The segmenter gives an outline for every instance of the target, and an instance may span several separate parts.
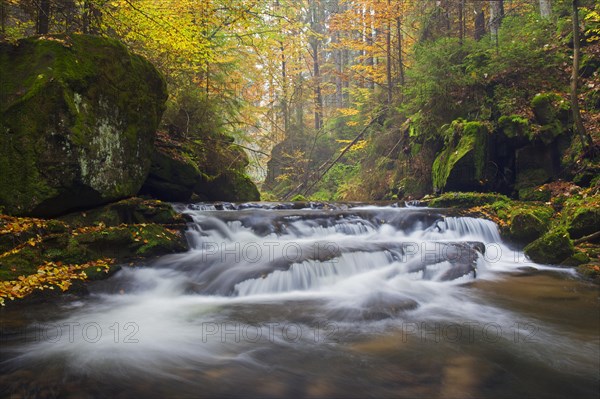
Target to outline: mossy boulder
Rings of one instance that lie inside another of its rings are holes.
[[[570,117],[570,106],[569,102],[556,93],[542,93],[535,95],[531,102],[531,106],[537,122],[541,125],[548,125],[557,120],[563,122],[567,122]]]
[[[132,198],[88,211],[70,214],[57,219],[48,220],[4,215],[0,215],[0,280],[15,278],[16,276],[34,273],[38,266],[45,262],[59,262],[63,264],[81,264],[103,258],[112,258],[116,260],[116,264],[142,258],[187,250],[183,232],[186,228],[186,222],[183,216],[174,211],[171,205],[159,201]]]
[[[498,126],[504,133],[508,138],[526,137],[529,133],[529,121],[525,118],[518,115],[511,115],[509,116],[501,116],[498,120]]]
[[[500,202],[509,202],[510,200],[504,195],[492,193],[464,193],[452,192],[450,193],[446,193],[429,201],[428,206],[436,208],[462,208],[466,209]]]
[[[558,265],[575,254],[575,249],[567,231],[562,228],[556,228],[543,235],[543,236],[526,246],[524,250],[525,254],[533,261],[537,263]]]
[[[510,224],[510,238],[521,243],[525,244],[529,243],[538,238],[548,231],[549,227],[549,220],[552,215],[552,212],[548,215],[528,210],[519,210],[511,217]]]
[[[183,138],[175,139],[163,132],[159,132],[149,174],[140,192],[141,194],[168,201],[188,201],[194,197],[205,201],[255,201],[260,199],[260,195],[256,186],[245,173],[245,169],[248,164],[248,158],[245,152],[233,142],[233,138],[225,135],[206,136],[203,140],[199,139],[192,140]]]
[[[588,207],[582,206],[575,211],[573,216],[568,225],[568,231],[571,237],[575,239],[590,235],[600,230],[600,208],[596,207]]]
[[[139,193],[168,201],[184,202],[189,200],[194,192],[194,188],[201,178],[201,173],[196,165],[188,159],[173,153],[164,152],[161,148],[157,148],[152,155],[152,160],[150,172]]]
[[[82,212],[77,212],[63,216],[59,219],[72,227],[78,228],[82,227],[102,225],[108,227],[113,227],[125,224],[150,224],[173,225],[182,225],[186,223],[183,217],[174,210],[170,204],[155,200],[147,200],[139,198],[131,198],[104,206]]]
[[[74,35],[23,39],[15,44],[0,45],[0,190],[0,204],[8,214],[50,216],[62,214],[72,209],[92,207],[137,194],[149,171],[155,133],[163,112],[167,94],[164,80],[154,67],[142,57],[129,53],[121,43],[109,39],[85,35]]]
[[[579,266],[590,262],[590,259],[588,255],[583,252],[579,251],[576,251],[575,253],[561,263],[561,265],[566,266]]]
[[[237,171],[225,171],[214,179],[203,179],[196,187],[194,191],[199,196],[215,201],[256,201],[260,200],[260,194],[256,186],[248,176],[241,172]]]
[[[483,123],[475,122],[454,121],[446,134],[447,142],[445,146],[433,163],[432,172],[433,187],[436,192],[453,190],[458,191],[477,191],[484,186],[484,175],[488,151],[487,147],[489,130]]]
[[[527,187],[522,189],[518,191],[518,196],[520,201],[532,201],[547,202],[551,200],[552,194],[549,188],[545,186],[541,186],[537,187]]]

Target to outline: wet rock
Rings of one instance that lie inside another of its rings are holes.
[[[526,244],[538,238],[546,232],[548,231],[549,225],[549,220],[541,217],[533,212],[524,211],[515,214],[512,216],[510,224],[510,237],[519,242]]]
[[[547,233],[524,248],[524,250],[526,255],[533,261],[537,263],[558,265],[566,259],[573,255],[575,250],[573,244],[570,239],[569,234],[565,229],[557,228]]]

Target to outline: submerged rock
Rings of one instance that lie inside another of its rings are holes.
[[[85,35],[30,38],[21,40],[15,44],[1,44],[0,49],[0,83],[2,90],[0,101],[0,204],[8,213],[22,215],[54,216],[74,209],[91,207],[137,194],[149,171],[155,133],[163,112],[167,94],[164,80],[154,67],[142,57],[129,53],[121,43],[109,39]]]

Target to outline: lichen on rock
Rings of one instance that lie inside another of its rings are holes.
[[[72,209],[91,207],[137,194],[148,173],[155,132],[161,118],[167,96],[165,82],[155,68],[146,60],[130,53],[121,43],[109,39],[85,35],[73,35],[22,39],[15,44],[1,44],[0,49],[0,85],[3,95],[0,99],[0,203],[8,214],[52,216],[64,213]]]

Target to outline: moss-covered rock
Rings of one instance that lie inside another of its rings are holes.
[[[579,251],[576,251],[575,253],[561,263],[561,265],[566,266],[574,267],[575,266],[579,266],[590,262],[590,259],[588,255],[583,252]]]
[[[161,117],[167,95],[165,82],[153,66],[143,58],[130,54],[124,46],[117,41],[86,35],[74,35],[25,39],[13,44],[0,45],[0,180],[0,203],[7,213],[49,216],[60,214],[72,209],[90,207],[137,194],[148,173],[155,132]]]
[[[438,208],[465,208],[465,209],[482,206],[483,205],[495,203],[499,201],[509,202],[510,200],[504,195],[492,193],[463,193],[454,192],[450,193],[446,193],[429,201],[428,206]]]
[[[63,216],[60,219],[72,227],[78,228],[82,227],[103,225],[107,227],[119,226],[123,224],[156,224],[169,225],[184,224],[185,222],[182,216],[175,211],[170,204],[155,200],[146,200],[139,198],[131,198],[97,208],[81,212],[74,213]]]
[[[558,265],[576,253],[568,232],[562,228],[557,228],[550,231],[524,248],[525,254],[533,261],[537,263]]]
[[[433,187],[435,191],[453,190],[462,191],[478,190],[482,187],[487,156],[488,128],[483,123],[475,122],[454,121],[450,127],[447,135],[448,139],[445,147],[434,161],[432,172]]]
[[[519,200],[524,201],[533,201],[546,202],[550,201],[552,197],[552,193],[547,187],[543,186],[537,187],[527,187],[519,190],[518,192]]]
[[[119,269],[122,263],[133,262],[171,253],[182,252],[188,248],[184,233],[186,226],[185,219],[168,204],[159,201],[131,198],[99,208],[64,216],[59,220],[48,220],[0,215],[0,280],[16,280],[21,276],[36,275],[39,266],[50,262],[57,265],[72,265],[77,266],[109,259],[113,260],[107,268],[108,273],[103,270],[96,272],[96,267],[86,271],[89,280],[106,278]]]
[[[594,196],[583,199],[573,198],[565,202],[564,212],[567,229],[572,238],[576,239],[593,234],[600,230],[600,199],[598,196]]]
[[[498,120],[498,126],[504,133],[508,138],[525,137],[529,135],[529,121],[521,116],[517,115],[511,115],[509,116],[501,116]]]
[[[537,212],[529,210],[517,210],[512,216],[510,222],[510,238],[521,243],[526,244],[540,237],[549,230],[549,220],[552,215],[552,212],[548,215],[541,212]]]
[[[156,150],[152,158],[152,163],[149,175],[140,192],[141,194],[168,201],[189,201],[193,196],[206,201],[255,201],[260,199],[260,195],[256,186],[244,171],[248,163],[248,158],[245,152],[233,143],[233,139],[224,135],[218,135],[214,137],[207,137],[203,140],[194,140],[182,139],[174,140],[163,132],[159,132],[156,143]]]
[[[531,104],[536,120],[541,125],[548,125],[557,120],[562,121],[567,121],[570,117],[569,113],[570,107],[568,101],[564,99],[556,93],[539,93],[532,99]]]
[[[211,180],[202,180],[196,187],[193,192],[210,200],[235,201],[256,201],[260,200],[260,194],[256,186],[248,176],[241,172],[235,171],[225,171],[216,178]]]
[[[177,154],[168,153],[159,147],[153,152],[150,172],[140,192],[142,194],[168,201],[188,201],[193,194],[194,188],[201,178],[201,173],[196,165],[189,159]]]

